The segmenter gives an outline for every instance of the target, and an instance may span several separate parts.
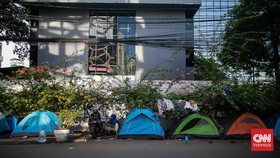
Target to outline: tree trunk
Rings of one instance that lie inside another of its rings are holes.
[[[275,24],[271,23],[270,28],[271,32],[270,30],[270,36],[273,48],[273,65],[275,73],[275,78],[277,85],[279,85],[280,87],[280,75],[279,62],[280,62],[278,46],[279,44],[279,31],[276,24],[276,27]]]
[[[277,42],[278,44],[276,45],[277,44],[273,44],[273,48],[274,62],[275,76],[276,83],[280,85],[280,77],[279,62],[279,52],[278,47],[279,42]]]

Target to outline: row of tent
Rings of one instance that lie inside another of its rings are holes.
[[[267,125],[256,115],[246,112],[241,114],[237,114],[230,117],[224,118],[220,120],[213,119],[203,114],[196,112],[192,113],[187,116],[180,122],[172,120],[160,119],[149,109],[137,109],[137,108],[132,111],[124,121],[123,125],[118,134],[119,138],[158,138],[163,139],[165,135],[171,134],[171,138],[183,138],[187,135],[191,136],[207,138],[246,138],[250,137],[251,133],[251,129],[260,129],[273,128],[275,137],[280,137],[279,127],[280,129],[280,117],[279,113],[275,114],[264,121],[268,124]]]
[[[188,115],[181,121],[176,121],[161,119],[150,109],[144,109],[134,108],[126,117],[122,124],[118,134],[118,138],[131,138],[138,139],[142,138],[149,139],[164,139],[166,135],[170,134],[171,137],[176,138],[182,138],[187,135],[208,138],[231,138],[246,137],[250,136],[251,129],[255,129],[264,128],[262,129],[270,128],[274,129],[274,135],[276,138],[280,137],[280,114],[276,113],[267,118],[264,122],[256,115],[246,112],[242,114],[218,120],[213,119],[201,113],[193,113]],[[43,111],[39,110],[27,115],[12,131],[12,129],[4,115],[0,115],[0,136],[37,136],[41,128],[45,130],[47,135],[53,135],[54,129],[60,121],[56,115],[49,111]]]

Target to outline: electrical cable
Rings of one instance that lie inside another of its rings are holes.
[[[230,18],[219,18],[220,15],[217,15],[217,20],[214,18],[210,20],[206,20],[207,14],[204,18],[201,14],[198,19],[196,16],[192,19],[183,19],[179,18],[174,19],[166,18],[145,18],[146,21],[141,22],[136,20],[134,24],[147,24],[145,25],[154,24],[163,24],[186,23],[196,23],[200,23],[205,22],[208,24],[202,26],[199,34],[204,34],[203,40],[213,40],[209,42],[219,42],[212,39],[220,39],[219,35],[220,37],[224,32],[223,28],[217,32],[217,29],[208,29],[218,24],[214,22],[227,22]],[[195,28],[193,32],[187,33],[183,31],[178,34],[155,34],[149,37],[134,37],[134,39],[130,38],[129,40],[122,40],[122,42],[131,43],[137,43],[160,44],[159,41],[162,44],[167,42],[171,43],[182,42],[201,42],[201,40],[190,39],[179,36],[195,36],[199,35],[194,33],[196,32]],[[53,17],[39,16],[30,16],[30,19],[35,20],[46,21],[50,20],[51,21],[56,21],[76,23],[87,22],[89,21],[86,18],[84,21],[82,17],[81,20],[66,18],[59,18],[53,19]],[[200,7],[200,12],[212,10],[230,9],[234,6],[227,7]],[[67,42],[80,41],[75,39],[38,39],[42,41],[40,42],[53,41]],[[159,30],[164,28],[159,28],[156,26],[154,27],[149,27],[150,30],[155,29]],[[132,24],[132,22],[122,22],[118,24]],[[168,28],[173,25],[163,25]],[[45,29],[40,28],[42,32]],[[212,17],[216,17],[213,15],[209,15]],[[168,38],[170,39],[160,39],[163,38]],[[13,40],[20,40],[18,39],[10,39]],[[53,7],[52,5],[47,7]],[[203,28],[205,28],[205,33],[203,29]],[[30,40],[28,41],[35,42]],[[41,5],[44,6],[46,5]],[[196,38],[198,37],[193,37]],[[20,39],[23,40],[25,39]]]

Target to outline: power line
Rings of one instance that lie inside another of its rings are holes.
[[[222,18],[212,19],[208,20],[204,18],[185,19],[177,18],[179,19],[173,18],[175,19],[165,18],[159,18],[161,19],[155,18],[146,18],[144,22],[141,22],[137,21],[133,24],[165,24],[184,23],[188,23],[213,22],[220,22],[229,20],[231,18]],[[44,22],[43,20],[72,22],[74,23],[89,22],[89,20],[88,19],[84,20],[74,19],[68,18],[70,19],[64,18],[59,18],[53,19],[53,17],[37,16],[30,16],[30,19],[35,20],[40,20]],[[219,31],[219,32],[215,29],[212,30],[208,28],[211,27],[215,27],[213,26],[217,24],[208,23],[207,25],[203,25],[203,27],[206,27],[205,32],[203,31],[205,30],[200,30],[200,34],[205,34],[204,35],[203,39],[207,40],[211,40],[213,39],[212,33],[217,35],[213,38],[216,38],[218,37],[215,37],[219,35],[216,34],[223,34],[224,30]],[[159,37],[164,38],[171,38],[169,39],[164,40],[166,41],[171,41],[179,34],[171,36],[169,36],[173,34],[166,35],[160,34],[155,34],[152,36],[148,38],[159,38]],[[51,41],[70,42],[78,41],[75,39],[39,39],[42,40],[41,42]],[[176,41],[197,42],[197,41],[201,42],[201,40],[191,40],[182,38],[181,40]],[[193,33],[188,33],[182,32],[183,36],[194,35],[198,35]],[[140,42],[139,39],[142,37],[136,37],[134,38],[139,38],[138,41],[140,43],[147,43],[149,42],[143,40],[143,38]],[[155,26],[155,28],[149,27],[149,29],[166,29],[164,28],[159,28]],[[162,39],[152,39],[155,41],[157,40],[163,43],[164,42]],[[121,24],[131,24],[131,22],[124,22],[122,23],[118,23]],[[127,43],[131,42],[132,44],[133,42],[137,43],[135,39],[135,41],[129,40],[131,41],[126,41]],[[215,8],[206,7],[208,8],[203,8],[206,9],[213,9]],[[173,25],[166,25],[166,27],[171,26]],[[45,29],[39,28],[43,31]],[[197,28],[195,28],[194,31],[195,32]],[[150,44],[151,42],[152,44],[151,39],[150,39]],[[223,7],[219,7],[220,9]],[[31,42],[35,42],[33,41],[31,40]],[[210,42],[214,42],[216,41],[212,41]],[[225,8],[228,9],[228,7]],[[201,29],[202,27],[199,27]],[[37,42],[39,41],[34,41]]]
[[[218,18],[214,19],[198,18],[146,18],[142,19],[142,17],[134,17],[135,20],[131,21],[117,21],[119,22],[114,24],[163,24],[168,23],[172,24],[181,23],[186,23],[205,22],[213,22],[217,21],[218,22],[223,21],[227,21],[231,19],[229,18]],[[76,20],[79,19],[79,18],[75,17],[75,19],[62,17],[61,18],[57,17],[38,16],[37,16],[32,15],[26,18],[28,19],[25,20],[40,20],[41,22],[54,21],[66,22],[79,23],[89,22],[89,19],[81,18],[83,20]],[[15,17],[6,13],[3,13],[7,15],[8,16],[2,17],[0,18],[2,19],[11,19],[15,18]],[[92,16],[87,16],[90,17]]]

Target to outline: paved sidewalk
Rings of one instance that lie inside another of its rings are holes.
[[[0,139],[0,145],[14,145],[31,144],[42,144],[38,142],[38,137],[12,137],[10,138],[4,138]],[[84,141],[89,139],[91,138],[83,133],[72,133],[74,134],[70,134],[68,140],[64,143],[75,142],[84,142]],[[48,136],[46,141],[45,144],[57,143],[56,140],[57,139],[53,136]],[[109,136],[104,136],[104,138],[109,138]]]
[[[90,139],[85,142],[69,142],[63,143],[49,142],[40,144],[30,139],[24,143],[18,144],[0,144],[0,149],[1,157],[6,158],[14,157],[41,158],[59,157],[76,158],[90,158],[97,157],[108,158],[112,157],[117,158],[172,158],[223,158],[279,158],[280,154],[280,147],[278,143],[273,152],[252,152],[250,148],[250,140],[214,140],[200,139],[190,140],[188,144],[184,144],[184,140],[131,140],[109,139],[102,139],[96,140]]]
[[[38,143],[37,137],[31,137],[26,139],[22,138],[0,139],[0,148],[1,158],[7,157],[8,158],[12,157],[45,158],[56,157],[79,158],[79,157],[84,158],[102,157],[127,158],[171,158],[175,157],[178,158],[182,157],[187,158],[242,158],[280,158],[280,143],[275,141],[274,152],[252,152],[249,139],[224,140],[216,139],[190,139],[188,144],[185,144],[184,140],[143,140],[121,139],[112,139],[112,137],[101,137],[101,139],[87,139],[82,135],[71,135],[69,141],[62,143],[56,142],[54,137],[48,137],[47,142],[43,143]]]
[[[38,137],[29,137],[23,136],[25,137],[14,137],[0,138],[0,145],[14,145],[31,144],[43,144],[38,142]],[[88,140],[95,140],[90,138],[92,137],[88,134],[84,132],[78,132],[76,133],[71,133],[68,138],[66,142],[64,143],[74,143],[85,142]],[[55,136],[47,136],[47,139],[45,143],[44,144],[58,143],[56,140]],[[97,139],[114,139],[114,136],[112,135],[102,135],[102,136]]]

